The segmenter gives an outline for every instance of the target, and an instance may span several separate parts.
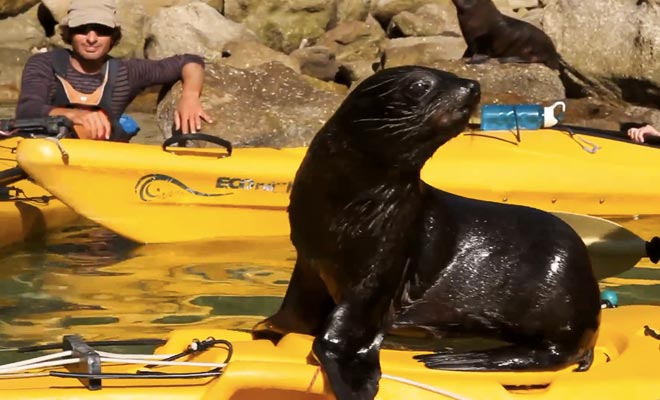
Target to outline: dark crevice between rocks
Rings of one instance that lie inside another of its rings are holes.
[[[49,9],[42,3],[38,5],[37,13],[37,17],[40,23],[44,30],[46,36],[50,38],[55,35],[55,29],[58,23]]]

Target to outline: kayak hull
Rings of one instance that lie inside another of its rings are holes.
[[[286,235],[289,229],[286,209],[292,182],[306,149],[239,148],[228,158],[222,149],[175,149],[166,152],[156,146],[63,139],[59,144],[43,139],[23,140],[17,151],[18,164],[37,182],[82,215],[124,236],[143,243],[188,241],[227,237]],[[659,150],[652,147],[601,138],[584,139],[560,130],[521,131],[520,142],[512,132],[478,132],[461,134],[439,149],[422,170],[422,178],[430,184],[446,191],[473,198],[504,203],[526,205],[550,211],[564,211],[595,215],[637,215],[660,214],[660,188],[648,182],[660,182],[660,168],[652,168]]]
[[[25,240],[42,234],[46,231],[64,226],[76,220],[78,216],[73,210],[55,198],[43,188],[28,180],[22,180],[10,185],[9,197],[0,197],[0,247]],[[0,141],[0,171],[17,166],[13,150],[21,138],[11,138]]]
[[[593,366],[587,372],[574,372],[572,368],[555,371],[517,372],[465,372],[430,370],[411,357],[423,351],[381,350],[381,365],[383,373],[377,398],[385,400],[406,398],[427,399],[459,398],[464,399],[562,399],[585,398],[612,399],[654,399],[660,391],[660,381],[657,377],[657,366],[660,361],[659,341],[644,334],[644,326],[660,322],[660,306],[627,306],[616,309],[604,310]],[[249,333],[235,331],[194,329],[177,331],[171,334],[166,344],[157,350],[156,354],[176,354],[186,349],[193,339],[211,337],[230,341],[233,345],[233,354],[221,377],[193,379],[103,379],[100,390],[89,390],[76,378],[37,377],[16,379],[6,378],[0,380],[0,392],[4,398],[15,399],[93,398],[98,399],[252,399],[256,398],[279,399],[318,399],[333,398],[330,388],[316,364],[309,359],[312,337],[294,334],[286,335],[277,346],[266,340],[251,340]],[[226,346],[219,345],[197,355],[179,359],[209,363],[223,363],[227,356]],[[129,365],[101,366],[103,373],[133,373],[138,370],[145,370],[144,365]],[[195,367],[167,366],[154,369],[161,372],[194,372],[209,371],[209,366]]]

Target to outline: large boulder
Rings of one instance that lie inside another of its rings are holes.
[[[43,47],[47,42],[45,32],[37,18],[38,6],[34,6],[28,11],[22,14],[12,17],[0,20],[0,29],[3,33],[0,37],[0,47],[28,50]]]
[[[255,33],[261,42],[273,49],[287,53],[287,54],[300,47],[303,42],[316,40],[322,35],[335,17],[335,3],[322,0],[291,0],[284,2],[280,0],[249,0],[240,2],[242,6],[232,19],[237,18]],[[229,13],[228,8],[224,12]]]
[[[545,8],[542,22],[544,29],[554,41],[560,54],[570,64],[583,72],[601,79],[608,79],[612,82],[621,86],[623,98],[657,107],[660,103],[660,58],[657,53],[660,48],[660,2],[656,0],[643,1],[615,0],[585,1],[552,0]]]
[[[26,61],[32,55],[29,51],[20,49],[10,48],[0,48],[0,57],[3,61],[2,69],[0,67],[0,103],[12,103],[17,102],[20,88],[22,72]]]
[[[209,61],[222,58],[222,53],[225,45],[232,41],[240,39],[256,39],[253,33],[244,26],[228,19],[206,3],[197,1],[185,5],[161,9],[159,13],[151,19],[151,23],[147,32],[147,41],[145,47],[145,57],[151,59],[157,59],[181,53],[191,53],[203,55]]]
[[[24,12],[28,10],[39,3],[39,0],[0,0],[0,18],[3,18],[11,16],[15,16]]]
[[[207,65],[205,85],[202,99],[204,107],[214,119],[214,124],[206,125],[204,131],[228,140],[235,146],[295,147],[308,145],[315,134],[335,110],[343,99],[342,95],[332,92],[319,90],[310,84],[299,74],[279,63],[274,62],[243,70],[224,65],[211,64]],[[181,86],[178,82],[158,105],[157,114],[160,128],[167,138],[171,135],[172,119],[181,91]]]

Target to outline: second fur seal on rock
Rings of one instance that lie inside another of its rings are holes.
[[[560,69],[560,57],[553,42],[547,34],[530,23],[507,16],[501,13],[491,0],[452,0],[456,8],[460,28],[467,46],[464,57],[469,57],[475,62],[482,62],[490,58],[495,58],[503,62],[517,62],[542,63],[555,70]]]
[[[314,335],[313,350],[338,400],[371,399],[377,394],[380,375],[379,350],[386,331],[418,329],[433,335],[477,336],[505,341],[510,345],[487,350],[458,353],[429,353],[419,359],[432,368],[467,370],[529,370],[558,369],[577,363],[583,370],[591,365],[600,312],[599,291],[585,246],[578,235],[560,219],[536,209],[479,201],[453,195],[429,186],[419,179],[422,167],[440,146],[463,131],[480,97],[479,83],[438,70],[414,66],[383,69],[358,85],[313,139],[294,180],[289,209],[291,239],[298,253],[295,267],[279,312],[256,325],[252,335],[277,341],[288,331]]]

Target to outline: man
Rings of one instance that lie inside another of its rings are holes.
[[[124,141],[130,140],[130,132],[125,132],[118,120],[129,104],[142,91],[149,86],[172,84],[181,78],[183,91],[174,116],[175,128],[183,133],[193,133],[201,129],[202,120],[212,122],[208,114],[203,110],[200,98],[204,77],[204,62],[200,56],[188,54],[178,55],[159,60],[130,59],[124,60],[111,58],[108,54],[121,38],[121,29],[117,20],[115,0],[72,0],[67,15],[60,25],[63,41],[71,46],[71,51],[60,49],[34,55],[27,62],[23,72],[21,90],[16,110],[16,119],[52,116],[66,116],[74,123],[78,136],[86,139]]]

